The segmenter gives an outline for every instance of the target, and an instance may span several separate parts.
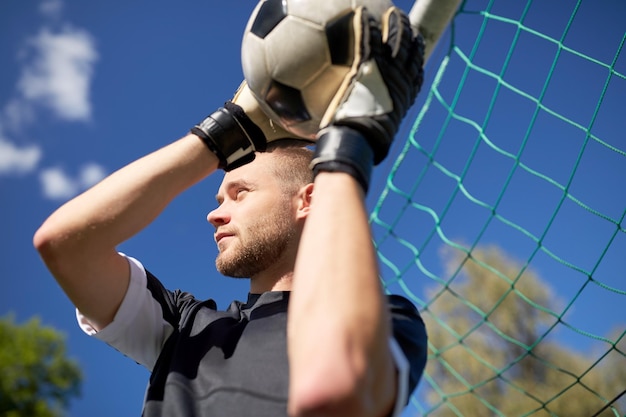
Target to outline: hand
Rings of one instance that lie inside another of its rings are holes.
[[[387,156],[390,146],[402,120],[415,100],[423,81],[423,67],[424,45],[422,36],[413,33],[408,16],[395,6],[384,12],[380,25],[363,8],[355,16],[355,34],[360,34],[358,47],[362,53],[358,67],[349,86],[338,92],[339,97],[333,100],[336,105],[329,108],[322,121],[323,128],[318,134],[316,153],[312,165],[315,171],[341,171],[351,173],[367,191],[372,164],[378,164]]]
[[[288,132],[268,118],[259,106],[244,80],[231,100],[227,102],[220,108],[191,129],[191,133],[200,137],[211,151],[216,154],[220,161],[219,168],[228,171],[250,162],[254,159],[256,151],[265,151],[268,142],[284,139],[300,139],[311,142],[307,139],[297,137],[293,134]]]

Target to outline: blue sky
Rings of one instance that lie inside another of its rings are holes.
[[[73,308],[32,249],[31,238],[36,229],[57,206],[121,166],[184,135],[188,128],[230,98],[242,78],[239,51],[242,32],[254,2],[222,3],[191,0],[175,4],[164,0],[90,3],[72,0],[8,1],[0,7],[0,54],[2,66],[0,81],[0,226],[7,236],[0,260],[0,276],[6,289],[0,296],[0,315],[13,311],[20,322],[36,315],[67,334],[69,353],[79,361],[85,373],[82,398],[73,402],[69,416],[139,416],[148,372],[109,347],[83,335],[74,322]],[[212,264],[216,253],[206,214],[214,205],[214,194],[221,178],[216,175],[184,193],[146,230],[119,248],[140,259],[171,288],[183,288],[201,297],[214,298],[220,307],[245,296],[248,282],[219,277]],[[580,201],[606,216],[620,218],[626,206],[623,185],[625,177],[626,81],[613,78],[593,132],[623,153],[611,152],[593,142],[586,148],[570,190]],[[574,54],[563,54],[544,100],[556,112],[579,121],[589,120],[607,75]],[[548,246],[564,259],[590,270],[608,241],[612,227],[568,201],[545,238]],[[623,37],[626,12],[623,2],[604,0],[595,10],[585,1],[565,43],[603,62],[611,62]],[[529,166],[563,184],[572,170],[584,139],[578,130],[541,115],[535,125],[541,140],[530,140],[521,158]],[[513,178],[500,206],[500,214],[534,233],[542,233],[559,197],[548,183],[522,174]],[[567,318],[578,328],[600,335],[625,322],[624,298],[591,285]],[[520,40],[522,55],[514,55],[504,78],[532,96],[539,94],[554,55],[554,45],[523,35]],[[516,152],[531,111],[528,101],[504,92],[485,133],[501,149]],[[477,152],[464,184],[475,198],[493,204],[510,169],[509,160],[492,155],[485,146]],[[476,139],[476,132],[464,123],[451,125],[436,157],[453,172],[460,172]],[[475,71],[470,74],[457,106],[458,113],[481,122],[495,87],[493,79]],[[505,21],[487,25],[486,40],[476,52],[474,62],[498,73],[514,32]],[[455,239],[472,241],[486,220],[484,211],[458,198],[458,207],[442,221],[443,232]],[[621,229],[596,273],[601,282],[624,291],[626,237]],[[532,265],[553,279],[549,281],[559,295],[568,300],[582,287],[581,277],[539,253]],[[532,251],[529,240],[496,221],[480,242],[503,245],[519,258],[526,259]],[[429,169],[417,200],[440,211],[452,193],[450,182],[436,170]],[[556,2],[542,9],[533,8],[527,17],[530,25],[555,37],[562,31],[568,16]],[[423,147],[433,149],[444,114],[435,104],[418,132]],[[439,88],[442,100],[451,102],[462,74],[458,53],[452,60]],[[414,174],[424,167],[423,154],[409,152],[411,163],[400,164],[397,187],[411,189]],[[480,23],[470,14],[459,20],[459,47],[469,55]],[[398,140],[389,159],[377,168],[368,204],[372,208],[403,142]],[[418,214],[403,216],[399,228],[414,238],[432,229],[432,219]],[[432,272],[442,269],[436,263],[441,242],[425,243],[422,260]],[[413,267],[417,278],[408,284],[419,295],[429,282]],[[427,85],[432,83],[442,55],[436,53],[428,66]],[[495,14],[518,17],[521,6],[509,4],[506,9],[493,8]],[[381,213],[396,213],[402,202],[390,195]],[[412,263],[399,249],[393,260],[399,265]],[[626,73],[625,52],[614,65],[621,74]],[[415,118],[427,95],[423,94],[410,115]],[[489,2],[469,2],[473,9],[484,8]],[[402,1],[396,3],[407,11],[412,2]],[[569,337],[574,345],[582,338],[576,334]],[[448,136],[470,139],[456,141]]]

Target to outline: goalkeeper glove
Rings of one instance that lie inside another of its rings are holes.
[[[264,151],[268,142],[287,138],[301,139],[288,132],[268,118],[260,108],[257,101],[251,93],[245,81],[239,87],[232,100],[228,101],[221,107],[192,128],[190,132],[201,138],[207,146],[219,159],[219,168],[229,171],[250,162],[254,159],[256,151]]]
[[[423,82],[424,43],[421,35],[413,33],[408,16],[396,7],[391,7],[384,14],[380,24],[363,8],[356,9],[353,26],[356,48],[361,51],[354,73],[346,86],[338,91],[339,98],[332,101],[337,104],[329,108],[322,121],[323,128],[318,132],[315,155],[311,165],[315,174],[324,171],[336,171],[347,172],[357,179],[366,192],[368,188],[372,167],[381,162],[387,155],[394,137],[405,115],[414,102]]]

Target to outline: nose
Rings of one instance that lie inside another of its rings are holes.
[[[219,226],[224,225],[230,222],[230,215],[226,209],[224,203],[222,205],[211,211],[207,215],[207,221],[215,227]]]

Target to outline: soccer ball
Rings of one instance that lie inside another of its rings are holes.
[[[377,19],[392,5],[391,0],[261,0],[253,11],[246,27],[242,43],[242,64],[244,76],[251,91],[266,114],[273,120],[295,135],[313,139],[319,129],[322,118],[345,77],[350,72],[354,56],[352,18],[355,8],[362,5]]]

